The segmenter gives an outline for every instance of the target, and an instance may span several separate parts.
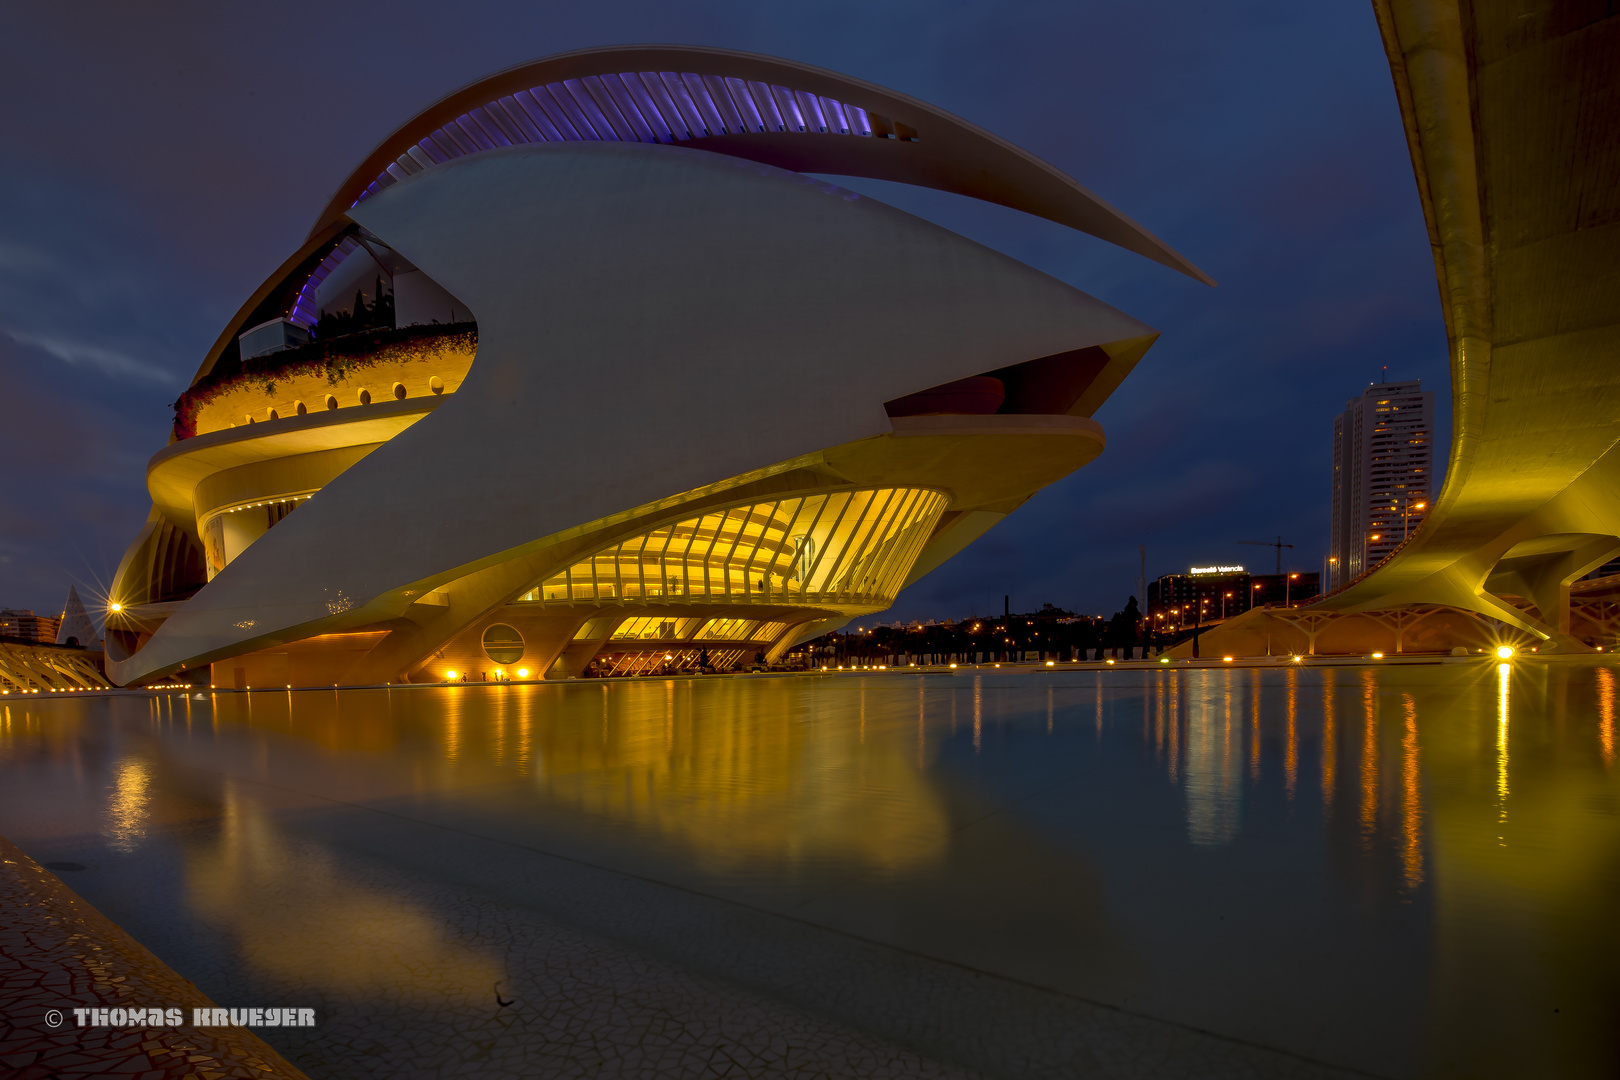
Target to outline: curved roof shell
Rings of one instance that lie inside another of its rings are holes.
[[[548,572],[543,551],[571,528],[847,444],[897,439],[909,471],[931,475],[927,439],[898,437],[883,402],[953,379],[1089,346],[1115,346],[1120,378],[1155,333],[1137,320],[1045,274],[912,215],[825,182],[755,162],[674,146],[573,142],[505,148],[424,171],[353,208],[352,217],[466,302],[479,315],[479,354],[461,390],[349,468],[233,561],[174,613],[135,656],[112,665],[122,681],[319,633],[336,632],[397,617],[426,589],[487,570],[516,576],[488,586],[491,603]],[[1056,417],[1089,439],[1094,453],[1101,439],[1084,417]]]
[[[305,244],[256,291],[216,342],[197,374],[206,374],[247,327],[293,310],[299,292],[351,226],[351,210],[404,178],[446,163],[516,145],[562,142],[619,142],[680,145],[802,172],[871,178],[942,190],[1030,213],[1103,239],[1210,285],[1214,281],[1169,246],[1063,172],[988,131],[925,102],[876,85],[806,64],[732,50],[663,45],[583,49],[519,65],[464,86],[424,110],[383,140],[342,183],[318,216]]]

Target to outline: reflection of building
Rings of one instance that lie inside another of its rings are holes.
[[[1241,717],[1234,718],[1234,694],[1231,672],[1226,672],[1224,686],[1218,687],[1211,678],[1189,686],[1187,695],[1185,769],[1184,785],[1187,802],[1187,829],[1189,842],[1202,846],[1218,846],[1232,842],[1238,835],[1242,818],[1242,755],[1243,735]]]
[[[592,49],[511,69],[455,93],[392,134],[342,186],[306,241],[232,319],[177,407],[175,438],[148,466],[154,511],[118,571],[108,632],[109,670],[125,683],[211,664],[216,685],[354,684],[441,679],[447,672],[534,677],[689,666],[704,653],[720,666],[791,645],[889,606],[900,589],[952,556],[1034,493],[1100,453],[1103,431],[1091,417],[1156,338],[1152,329],[1028,267],[876,202],[802,174],[839,173],[931,186],[1025,210],[1094,234],[1201,278],[1183,259],[1064,176],[1000,140],[913,99],[803,65],[711,49]],[[279,325],[279,352],[242,336]]]
[[[1335,418],[1329,576],[1333,587],[1343,584],[1386,556],[1420,525],[1433,497],[1433,392],[1422,392],[1419,381],[1371,385],[1362,395],[1347,402],[1346,410]]]

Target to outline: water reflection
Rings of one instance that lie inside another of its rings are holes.
[[[1596,673],[1598,688],[1599,735],[1602,749],[1603,760],[1606,767],[1612,767],[1615,753],[1615,735],[1614,731],[1615,711],[1615,676],[1611,670],[1604,668]]]
[[[1241,806],[1241,760],[1233,732],[1231,671],[1226,671],[1224,685],[1217,685],[1212,678],[1195,679],[1188,692],[1185,779],[1189,841],[1199,845],[1218,845],[1228,843],[1238,834]]]
[[[147,765],[137,758],[129,757],[118,762],[115,768],[115,777],[108,795],[106,835],[113,850],[126,854],[135,851],[145,834],[149,800],[150,775]]]
[[[407,899],[357,881],[344,872],[334,854],[291,844],[272,818],[234,783],[224,784],[218,837],[188,844],[186,863],[187,898],[193,911],[232,940],[242,960],[264,975],[294,984],[312,983],[331,990],[400,993],[431,999],[460,990],[482,991],[501,978],[499,963],[485,952],[450,941],[437,919]]]
[[[1014,979],[1382,1074],[1607,1075],[1617,1063],[1607,1030],[1620,1003],[1616,804],[1614,668],[1475,664],[1399,668],[1170,671],[838,679],[732,680],[221,696],[210,702],[42,702],[0,707],[0,832],[79,859],[71,844],[98,845],[111,877],[174,851],[175,900],[254,969],[364,994],[406,978],[397,956],[415,956],[439,986],[492,984],[498,961],[459,940],[433,908],[365,878],[297,827],[334,806],[373,808],[397,821],[439,816],[480,835],[725,895]],[[442,835],[434,859],[459,857]]]
[[[1509,780],[1509,714],[1511,675],[1511,665],[1504,663],[1497,666],[1497,718],[1496,733],[1497,797],[1498,825],[1505,829],[1508,814]],[[1506,835],[1499,835],[1497,840],[1505,846]]]
[[[1403,838],[1402,857],[1405,884],[1408,891],[1416,889],[1424,880],[1422,841],[1422,792],[1416,704],[1411,694],[1402,693],[1405,730],[1402,737],[1402,834]]]

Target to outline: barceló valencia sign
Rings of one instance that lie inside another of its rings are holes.
[[[1190,567],[1189,574],[1195,576],[1200,575],[1246,573],[1244,566],[1234,565],[1222,565],[1220,566]]]

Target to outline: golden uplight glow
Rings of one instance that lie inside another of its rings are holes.
[[[121,611],[122,607],[121,603],[113,602],[109,604],[109,611],[116,613]]]
[[[517,671],[517,677],[525,679],[529,677],[530,671],[526,668],[519,668]]]
[[[458,677],[458,673],[454,670],[448,670],[444,673],[446,680],[453,681]]]
[[[1498,658],[1504,660],[1510,659],[1514,655],[1515,651],[1513,647],[1507,645],[1503,645],[1498,647],[1495,651]]]

